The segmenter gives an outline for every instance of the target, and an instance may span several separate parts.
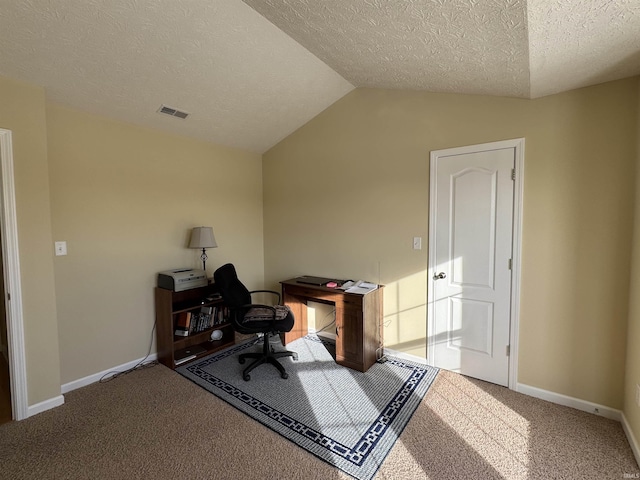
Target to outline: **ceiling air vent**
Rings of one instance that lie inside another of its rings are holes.
[[[189,115],[189,113],[172,108],[162,104],[158,111],[158,113],[160,113],[172,116],[183,119],[186,119]]]

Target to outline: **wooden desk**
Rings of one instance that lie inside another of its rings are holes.
[[[335,305],[336,327],[336,363],[363,372],[367,371],[377,360],[376,352],[382,345],[382,325],[383,305],[382,286],[366,295],[352,294],[337,289],[298,283],[294,278],[282,282],[283,303],[291,308],[295,318],[295,323],[292,331],[284,333],[284,344],[288,343],[308,334],[306,302],[310,301]]]

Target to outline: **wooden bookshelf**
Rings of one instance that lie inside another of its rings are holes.
[[[178,292],[156,287],[155,292],[156,330],[158,361],[171,369],[175,369],[186,349],[199,350],[194,358],[179,365],[183,365],[191,361],[232,345],[235,343],[235,335],[232,327],[224,317],[222,322],[196,333],[191,333],[187,336],[175,336],[179,315],[184,312],[200,313],[201,307],[211,307],[220,311],[224,306],[222,299],[205,300],[215,293],[215,286],[211,285]],[[215,330],[221,330],[223,335],[221,339],[215,341],[211,340],[211,333]]]

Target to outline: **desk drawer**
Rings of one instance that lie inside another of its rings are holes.
[[[297,287],[286,286],[283,289],[284,295],[289,295],[297,297],[301,297],[320,302],[324,301],[334,303],[341,295],[329,290],[325,291],[323,290],[304,287]]]

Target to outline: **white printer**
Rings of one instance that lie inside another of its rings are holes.
[[[157,285],[160,288],[171,290],[178,292],[208,285],[206,273],[204,270],[185,268],[178,269],[159,272],[158,275]]]

